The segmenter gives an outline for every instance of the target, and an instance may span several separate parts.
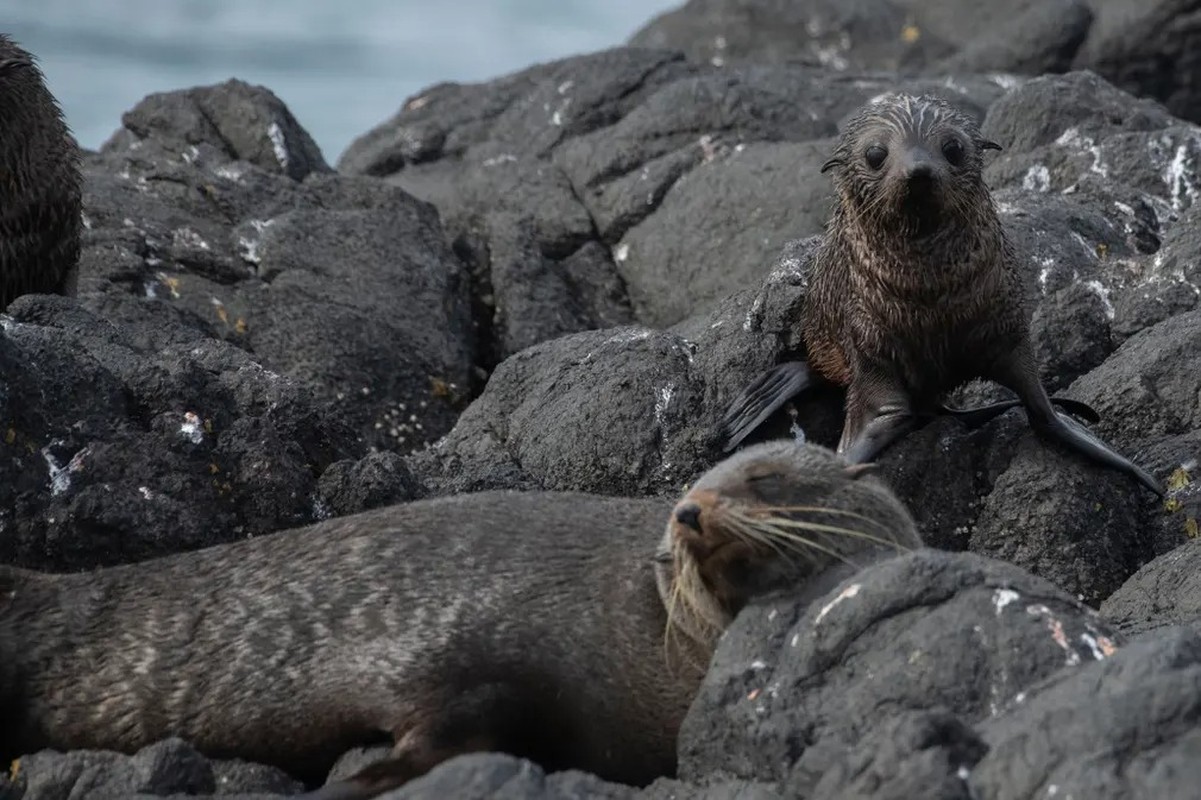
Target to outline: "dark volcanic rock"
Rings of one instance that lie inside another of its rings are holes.
[[[1201,98],[1201,86],[1195,77],[1201,67],[1197,51],[1199,32],[1196,16],[1198,8],[1196,0],[1158,0],[1154,3],[1135,0],[1092,0],[1097,17],[1087,42],[1075,59],[1076,66],[1094,70],[1130,92],[1161,99],[1175,114],[1201,123],[1198,102]]]
[[[452,797],[461,800],[491,800],[495,798],[511,798],[515,800],[630,800],[636,796],[633,788],[604,782],[593,776],[575,770],[548,774],[530,761],[499,754],[488,753],[459,756],[440,765],[426,775],[397,790],[380,795],[379,800],[441,800]]]
[[[982,722],[978,727],[989,751],[972,769],[968,779],[975,797],[1018,800],[1055,794],[1066,797],[1126,798],[1149,797],[1183,799],[1193,797],[1201,780],[1201,762],[1196,758],[1201,738],[1201,634],[1176,628],[1140,638],[1118,649],[1114,655],[1062,673],[1005,714]]]
[[[1174,625],[1185,625],[1201,632],[1201,539],[1195,538],[1185,544],[1163,555],[1144,566],[1119,589],[1107,598],[1100,608],[1102,615],[1129,635],[1133,635]]]
[[[1,341],[3,423],[0,558],[25,564],[74,568],[144,557],[304,524],[329,512],[315,484],[333,461],[359,458],[371,448],[413,449],[451,429],[473,380],[475,337],[466,269],[451,250],[433,207],[380,180],[334,175],[308,136],[271,92],[232,80],[218,86],[150,96],[124,116],[125,126],[85,163],[85,227],[77,303],[30,295],[13,302]],[[324,489],[335,508],[348,509],[412,496],[417,487],[406,479],[391,487],[339,489],[333,476]]]
[[[787,246],[766,283],[756,292],[743,292],[724,301],[711,315],[692,319],[665,331],[635,325],[569,335],[528,348],[505,360],[495,369],[483,393],[465,410],[454,430],[432,447],[408,458],[409,468],[437,494],[495,488],[579,489],[610,494],[641,494],[676,490],[718,456],[716,424],[725,406],[757,371],[767,367],[784,348],[796,346],[793,331],[803,265],[814,243],[802,239]]]
[[[331,516],[342,516],[417,499],[422,495],[422,487],[409,471],[402,457],[394,451],[372,452],[358,461],[347,459],[331,463],[322,474],[318,482],[317,491]]]
[[[21,757],[10,790],[14,800],[62,800],[85,797],[91,800],[111,800],[171,796],[219,796],[247,800],[294,794],[304,787],[273,768],[237,761],[209,761],[180,739],[169,739],[147,747],[132,755],[101,751],[81,751],[62,753],[47,750]]]
[[[757,286],[782,243],[792,237],[818,232],[828,210],[829,182],[817,173],[838,121],[875,94],[898,87],[933,91],[959,100],[980,116],[1003,90],[997,80],[968,76],[956,82],[866,74],[833,75],[818,68],[792,66],[723,68],[686,64],[675,52],[628,47],[539,65],[491,84],[487,99],[479,86],[442,85],[409,100],[395,116],[352,144],[338,163],[342,172],[383,176],[437,206],[460,253],[473,267],[477,308],[496,316],[494,332],[485,326],[482,346],[498,359],[553,336],[615,324],[614,316],[574,311],[551,316],[566,291],[554,277],[580,248],[590,244],[613,252],[592,270],[605,275],[614,263],[622,280],[573,291],[577,307],[599,295],[622,312],[630,304],[639,323],[662,327],[711,309],[726,293]]]
[[[834,763],[821,774],[810,797],[814,800],[831,798],[871,797],[877,800],[907,800],[916,796],[932,800],[974,800],[970,787],[962,778],[962,772],[977,763],[987,750],[987,746],[973,729],[956,716],[943,711],[905,711],[886,718],[871,730],[857,747],[836,757]]]
[[[161,320],[179,341],[146,342],[136,331],[80,308],[73,299],[32,295],[14,301],[0,337],[0,416],[7,424],[0,463],[0,518],[5,535],[0,538],[0,560],[34,566],[69,569],[143,558],[312,521],[316,480],[327,464],[357,454],[354,433],[297,381],[269,372],[244,351],[187,324],[187,312],[173,311]]]
[[[141,318],[147,297],[188,309],[218,334],[254,354],[265,367],[299,378],[337,407],[371,444],[411,446],[435,438],[453,422],[457,409],[433,390],[437,385],[467,388],[474,349],[466,271],[447,245],[434,208],[402,192],[371,179],[354,179],[331,174],[308,138],[272,94],[235,82],[148,98],[126,115],[126,125],[86,164],[88,233],[80,271],[85,303],[116,319]],[[415,413],[422,426],[419,430],[407,418]]]
[[[660,15],[631,37],[632,45],[679,48],[695,60],[712,64],[801,62],[821,65],[832,70],[883,70],[907,73],[974,72],[996,71],[1034,74],[1067,70],[1090,29],[1093,13],[1082,0],[1002,0],[984,5],[967,5],[949,0],[858,0],[849,3],[824,0],[692,0],[678,8]]]
[[[824,773],[889,716],[940,708],[970,724],[1004,713],[1039,681],[1068,666],[1105,657],[1119,639],[1095,613],[1050,584],[1013,566],[972,555],[923,550],[882,562],[853,576],[805,609],[789,598],[747,606],[722,638],[703,687],[680,732],[680,777],[695,782],[736,778],[780,782],[786,796],[808,796]],[[955,724],[928,718],[912,724],[922,733],[914,749],[937,745],[940,728],[950,725],[952,748],[929,757],[955,768],[980,756],[979,749]]]

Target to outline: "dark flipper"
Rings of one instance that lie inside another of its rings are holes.
[[[979,427],[1012,408],[1022,405],[1022,401],[1016,398],[985,405],[959,409],[943,405],[937,407],[936,414],[954,416],[970,428]],[[1100,417],[1094,409],[1084,402],[1065,398],[1051,397],[1050,402],[1072,415],[1093,423],[1099,422]]]
[[[870,462],[889,445],[897,441],[926,421],[913,413],[907,393],[891,376],[861,365],[857,372],[857,380],[848,388],[844,428],[837,450],[851,464]]]
[[[722,434],[727,442],[723,449],[727,452],[733,449],[778,409],[813,383],[812,375],[807,363],[803,361],[791,361],[782,363],[762,373],[744,389],[730,406],[720,423]]]
[[[530,719],[538,720],[538,716],[525,713],[529,705],[513,687],[503,683],[492,683],[458,690],[452,695],[429,700],[434,711],[415,715],[422,721],[410,723],[392,732],[396,743],[389,756],[366,766],[348,777],[331,782],[311,792],[297,796],[303,800],[368,800],[420,777],[451,758],[468,753],[490,751],[507,752],[506,744],[522,740]]]
[[[1161,498],[1165,495],[1165,490],[1158,480],[1133,462],[1117,453],[1098,437],[1072,418],[1056,412],[1039,380],[1033,357],[1027,347],[1023,347],[994,368],[994,379],[1016,393],[1021,398],[1032,426],[1041,436],[1058,441],[1107,467],[1129,474]]]

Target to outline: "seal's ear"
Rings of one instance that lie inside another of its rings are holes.
[[[856,480],[866,475],[876,472],[878,465],[873,462],[867,462],[848,465],[844,469],[844,474],[848,476],[851,480]]]
[[[842,166],[846,163],[841,159],[836,157],[828,160],[821,166],[820,171],[823,174],[835,166]]]
[[[990,140],[980,140],[979,145],[982,150],[994,150],[1001,151],[1002,147],[998,144]]]

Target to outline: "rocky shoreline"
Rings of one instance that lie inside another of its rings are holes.
[[[680,775],[637,789],[490,754],[457,758],[388,798],[880,798],[1189,797],[1201,779],[1201,592],[1201,217],[1201,127],[1176,114],[1196,113],[1201,90],[1173,78],[1192,61],[1183,3],[996,2],[982,13],[957,4],[695,0],[650,23],[625,46],[533,67],[485,84],[431,86],[349,147],[333,167],[270,89],[232,82],[145,97],[98,152],[84,154],[84,221],[77,296],[24,295],[0,316],[0,563],[63,571],[126,562],[272,532],[407,499],[488,488],[571,489],[618,495],[674,493],[721,456],[715,426],[727,403],[756,373],[800,346],[790,325],[804,290],[803,269],[832,197],[819,168],[845,115],[890,89],[936,91],[981,118],[985,135],[1004,146],[985,171],[1006,225],[1029,252],[1036,343],[1048,389],[1095,406],[1104,438],[1170,484],[1164,504],[1127,479],[1040,442],[1016,410],[973,432],[941,419],[888,450],[879,471],[912,511],[931,549],[869,568],[809,609],[780,601],[747,608],[726,635],[679,740]],[[0,783],[3,798],[184,796],[277,797],[300,787],[273,768],[205,758],[175,739],[130,756],[86,751],[26,755]],[[841,398],[819,394],[798,405],[795,421],[809,440],[833,446],[840,428]],[[995,397],[995,387],[971,385],[962,398]],[[791,435],[785,418],[756,436]]]

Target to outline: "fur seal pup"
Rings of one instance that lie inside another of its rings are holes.
[[[301,529],[81,574],[47,574],[7,567],[0,571],[0,754],[9,757],[43,748],[133,750],[170,735],[181,736],[206,755],[274,764],[315,783],[341,753],[357,745],[392,739],[394,756],[314,792],[313,798],[366,798],[403,783],[455,754],[489,749],[531,758],[549,769],[577,768],[635,786],[675,772],[677,730],[699,687],[719,635],[749,599],[773,591],[815,592],[852,568],[922,544],[906,508],[865,465],[850,465],[825,448],[777,440],[745,449],[708,470],[681,498],[624,499],[569,492],[492,492],[425,500],[324,521]]]
[[[953,414],[975,426],[1020,403],[1037,433],[1079,451],[1100,464],[1128,473],[1160,497],[1165,492],[1157,478],[1119,454],[1077,421],[1055,410],[1054,405],[1096,422],[1096,413],[1084,403],[1050,398],[1041,384],[1029,334],[1029,307],[1014,247],[1004,232],[982,174],[984,151],[1001,147],[985,139],[972,119],[938,97],[891,94],[863,106],[851,117],[822,173],[833,170],[838,201],[813,261],[799,322],[808,360],[783,363],[761,374],[732,403],[720,423],[728,452],[789,399],[821,379],[846,388],[845,421],[837,451],[853,463],[869,461],[890,444],[938,414]],[[1017,399],[969,409],[949,409],[938,401],[943,394],[974,378],[990,379],[1013,391]]]
[[[21,294],[72,292],[80,249],[81,211],[80,151],[65,122],[59,104],[48,89],[32,55],[0,33],[0,234],[0,311]]]

